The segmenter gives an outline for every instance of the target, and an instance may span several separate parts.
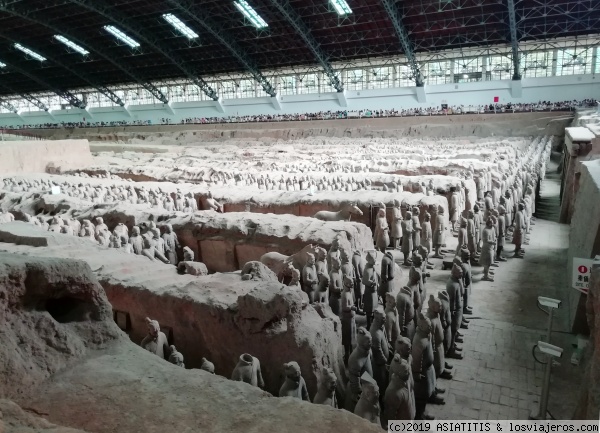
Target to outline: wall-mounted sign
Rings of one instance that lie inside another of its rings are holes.
[[[573,260],[573,272],[572,287],[577,290],[583,293],[587,294],[589,290],[589,281],[590,281],[592,265],[595,259],[575,258]]]

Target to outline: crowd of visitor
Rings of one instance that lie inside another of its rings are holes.
[[[514,103],[482,105],[461,105],[421,108],[381,110],[358,110],[322,111],[313,113],[260,115],[208,117],[188,117],[178,122],[166,117],[155,123],[149,120],[134,120],[102,121],[92,122],[88,121],[72,122],[45,123],[33,125],[18,125],[6,127],[6,129],[38,129],[61,128],[85,128],[151,125],[202,124],[237,123],[296,121],[344,119],[421,116],[475,114],[529,112],[536,111],[569,111],[579,108],[596,107],[597,101],[593,99],[586,99],[581,101],[575,100],[557,102],[541,101],[534,103]]]

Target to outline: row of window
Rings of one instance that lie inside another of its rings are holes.
[[[493,55],[430,62],[420,65],[425,82],[430,85],[478,81],[507,80],[512,79],[512,63],[511,56]],[[588,48],[575,48],[523,53],[521,59],[522,77],[541,77],[600,73],[600,61],[596,61],[594,47]],[[414,80],[409,66],[400,64],[386,66],[355,69],[346,69],[340,72],[345,89],[355,91],[362,90],[414,86]],[[328,81],[321,72],[277,76],[272,82],[280,95],[290,95],[334,92]],[[266,96],[260,85],[251,79],[213,81],[208,83],[224,99],[233,99]],[[178,102],[208,100],[206,96],[197,86],[190,84],[173,84],[159,87],[170,101]],[[135,105],[156,103],[153,97],[145,88],[113,90],[125,103]],[[87,102],[88,107],[105,107],[114,105],[106,96],[98,92],[75,95]],[[56,94],[38,98],[52,110],[66,106]],[[24,100],[9,101],[19,110],[35,110],[30,103]]]

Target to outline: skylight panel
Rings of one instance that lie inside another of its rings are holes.
[[[25,47],[18,43],[14,43],[14,47],[19,50],[33,58],[42,62],[47,60],[46,58],[35,52]]]
[[[111,25],[105,25],[103,28],[110,33],[116,38],[120,40],[130,47],[133,48],[137,48],[141,45],[136,41],[117,28]]]
[[[247,1],[243,0],[237,0],[233,3],[239,11],[250,21],[252,25],[258,29],[262,29],[268,27],[268,25],[264,19],[249,5]]]
[[[88,51],[79,45],[73,42],[65,37],[61,35],[54,35],[54,38],[68,47],[80,54],[85,56],[89,54],[89,51]]]
[[[0,61],[0,68],[4,68],[8,66],[4,63]]]
[[[198,34],[185,24],[177,17],[170,13],[168,13],[161,16],[178,31],[182,35],[191,40],[198,38]]]
[[[346,1],[347,0],[330,0],[330,2],[338,14],[339,15],[343,16],[348,15],[352,13],[352,11]]]

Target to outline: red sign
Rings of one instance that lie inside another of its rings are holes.
[[[583,266],[579,266],[578,269],[579,273],[584,274],[588,273],[588,269],[587,267],[582,265]]]
[[[494,98],[494,103],[498,103],[499,102],[499,98],[500,97],[496,96]]]

